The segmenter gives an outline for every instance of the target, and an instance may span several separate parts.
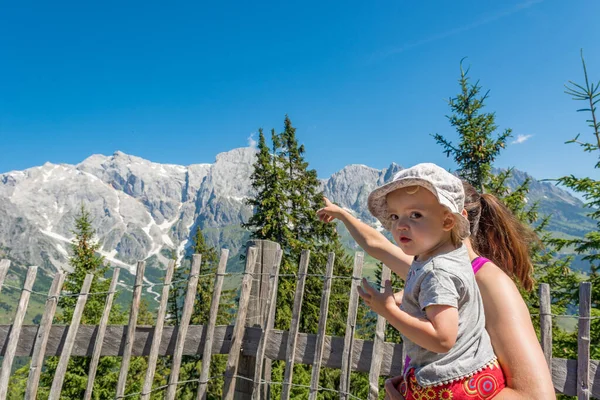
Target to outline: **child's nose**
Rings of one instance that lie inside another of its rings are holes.
[[[404,219],[400,219],[396,221],[396,228],[397,230],[404,231],[408,230],[408,224],[406,220]]]

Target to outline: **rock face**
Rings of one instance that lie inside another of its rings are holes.
[[[58,269],[70,269],[67,262],[74,220],[83,205],[90,212],[102,252],[110,264],[134,270],[136,260],[144,259],[157,268],[165,265],[174,252],[181,257],[196,226],[200,226],[211,244],[230,248],[233,258],[247,239],[247,233],[239,225],[250,217],[252,211],[243,201],[253,194],[249,181],[256,152],[255,148],[239,148],[217,155],[214,164],[173,165],[156,163],[117,151],[113,156],[93,155],[77,165],[53,164],[0,174],[0,249],[20,263],[40,266],[50,273]],[[323,191],[331,200],[352,211],[360,218],[372,224],[377,224],[367,211],[367,197],[371,190],[389,180],[402,168],[393,162],[387,169],[379,170],[362,165],[349,165],[321,182]],[[583,203],[550,183],[534,181],[531,185],[530,199],[539,201],[543,212],[556,214],[554,228],[576,236],[593,225],[584,216]],[[511,184],[516,185],[528,176],[523,172],[515,171]]]
[[[376,219],[372,217],[367,208],[367,201],[369,193],[378,186],[392,179],[395,173],[403,168],[393,162],[387,169],[379,170],[363,165],[350,165],[335,173],[327,180],[323,181],[323,190],[326,196],[333,202],[350,210],[353,210],[358,217],[363,220],[372,223],[376,223]]]
[[[119,152],[111,156],[93,155],[77,165],[55,165],[50,163],[23,171],[14,171],[0,175],[0,247],[10,249],[10,257],[27,264],[40,265],[47,269],[69,269],[67,262],[68,251],[72,236],[73,222],[83,203],[92,216],[94,229],[101,244],[102,253],[110,263],[133,269],[136,260],[147,259],[155,256],[162,263],[166,263],[172,249],[182,254],[193,227],[198,224],[204,228],[222,228],[228,225],[238,225],[251,211],[243,202],[250,192],[250,177],[255,150],[251,148],[240,148],[218,155],[215,164],[198,164],[187,166],[160,164]]]

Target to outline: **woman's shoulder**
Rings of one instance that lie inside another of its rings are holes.
[[[517,286],[510,277],[497,266],[491,262],[484,265],[476,275],[476,280],[484,305],[486,320],[486,326],[490,332],[495,331],[494,333],[512,335],[516,331],[522,332],[527,331],[533,332],[533,327],[530,314],[527,306]]]
[[[508,285],[513,286],[516,290],[516,286],[513,280],[500,268],[493,262],[486,259],[487,262],[483,263],[479,268],[476,273],[477,282],[485,284],[499,283]]]
[[[497,309],[510,309],[514,311],[516,305],[522,311],[529,315],[522,297],[515,283],[505,272],[492,262],[490,261],[482,265],[475,276],[482,296],[487,306],[493,306]]]

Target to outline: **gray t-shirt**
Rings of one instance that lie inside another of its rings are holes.
[[[446,305],[458,308],[459,323],[456,344],[446,353],[435,353],[419,346],[404,337],[407,354],[411,359],[410,366],[414,368],[418,383],[422,386],[429,386],[465,377],[496,359],[485,325],[485,320],[482,300],[471,265],[465,245],[457,249],[422,261],[416,260],[411,265],[407,279],[401,309],[415,317],[427,319],[425,308],[432,305]]]

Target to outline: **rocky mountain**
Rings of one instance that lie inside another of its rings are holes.
[[[212,245],[230,247],[233,263],[240,258],[236,256],[248,235],[239,225],[248,219],[252,211],[243,201],[251,194],[250,178],[256,150],[252,148],[239,148],[217,155],[215,163],[184,166],[156,163],[117,151],[113,156],[93,155],[77,165],[53,164],[0,174],[0,253],[23,265],[40,265],[50,274],[57,269],[69,269],[67,261],[74,219],[83,204],[91,214],[103,255],[110,264],[134,270],[136,260],[147,260],[147,278],[162,276],[161,270],[174,253],[181,259],[186,250],[188,241],[196,226],[200,226]],[[350,165],[321,181],[324,192],[331,200],[352,211],[361,219],[376,225],[366,206],[368,192],[390,179],[401,167],[393,162],[387,169],[379,170],[363,165]],[[582,202],[550,183],[534,181],[531,186],[530,201],[539,201],[542,212],[553,214],[552,229],[567,235],[580,236],[594,226],[585,216]],[[515,171],[512,184],[518,184],[528,176],[523,172]]]
[[[212,241],[220,242],[219,232],[230,226],[236,226],[252,212],[243,202],[250,190],[250,176],[255,150],[248,148],[240,148],[218,155],[214,164],[198,164],[186,166],[159,164],[120,152],[111,156],[93,155],[77,165],[55,165],[49,163],[22,171],[14,171],[0,175],[0,246],[16,262],[42,266],[45,270],[69,269],[67,261],[69,245],[72,239],[73,222],[82,205],[92,214],[94,227],[101,245],[101,252],[111,264],[133,270],[136,260],[146,259],[150,265],[165,264],[175,250],[180,256],[185,248],[192,229],[198,224],[212,230]]]

